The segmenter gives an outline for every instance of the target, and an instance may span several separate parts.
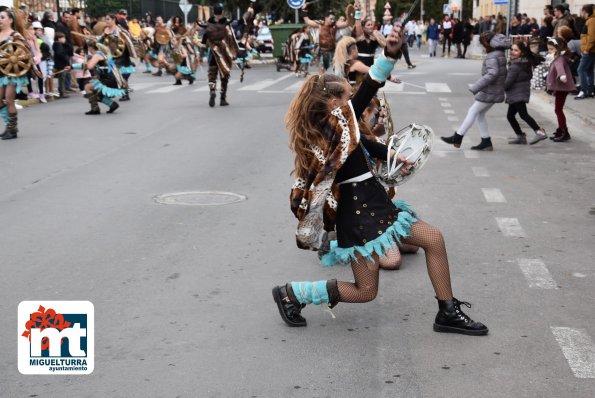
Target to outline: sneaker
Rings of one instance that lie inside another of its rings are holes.
[[[547,134],[546,134],[544,129],[539,129],[541,130],[536,131],[534,137],[530,140],[529,144],[532,145],[533,145],[539,142],[548,138]]]
[[[40,94],[39,97],[39,101],[42,103],[47,103],[47,101],[44,94]]]
[[[580,91],[578,95],[573,99],[578,100],[580,100],[588,98],[588,94],[587,96],[583,91]]]
[[[527,143],[526,135],[522,134],[524,135],[519,135],[513,138],[509,139],[508,144],[519,145],[526,145]]]
[[[408,69],[412,69],[416,67],[416,65],[410,64],[409,66],[408,64]]]

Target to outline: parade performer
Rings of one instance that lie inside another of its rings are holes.
[[[0,115],[6,125],[4,133],[0,136],[3,140],[16,139],[18,134],[18,126],[17,109],[15,103],[15,98],[17,94],[21,92],[22,88],[27,86],[29,80],[27,76],[18,76],[14,74],[14,67],[11,66],[11,71],[2,72],[0,69]],[[3,6],[0,10],[0,46],[11,46],[11,43],[22,46],[26,50],[26,54],[31,55],[25,36],[25,28],[20,13]]]
[[[135,72],[135,66],[131,59],[136,57],[133,43],[128,31],[122,27],[117,25],[118,20],[115,14],[108,14],[105,18],[106,26],[100,42],[106,44],[110,47],[110,51],[114,58],[116,66],[119,70],[124,80],[128,83],[131,74]],[[125,93],[120,99],[120,101],[126,101],[130,100],[128,88],[126,88]]]
[[[234,60],[238,52],[238,47],[228,21],[223,15],[224,11],[223,4],[219,3],[214,8],[213,15],[207,22],[206,30],[201,41],[210,49],[208,63],[209,67],[208,71],[209,97],[209,106],[214,108],[216,97],[216,87],[217,75],[219,75],[221,84],[220,99],[220,106],[228,106],[227,97],[227,88],[231,70]]]
[[[193,85],[195,78],[195,70],[192,69],[195,64],[194,59],[195,55],[192,46],[187,37],[177,37],[172,39],[171,44],[173,51],[173,59],[176,65],[170,66],[168,65],[170,72],[174,74],[176,80],[174,85],[182,85],[182,79],[186,79],[189,81],[189,85]]]
[[[368,74],[370,67],[360,60],[357,46],[356,39],[349,37],[344,37],[337,45],[333,59],[333,70],[334,74],[347,79],[352,86],[359,85]],[[401,81],[395,76],[391,75],[388,80],[394,83],[400,83]]]
[[[374,24],[372,20],[364,17],[359,9],[359,3],[355,3],[355,16],[354,33],[357,43],[358,57],[357,59],[370,68],[374,62],[374,57],[376,52],[379,47],[384,47],[385,43],[384,36],[378,31],[374,29]]]
[[[150,52],[150,58],[152,61],[153,66],[158,68],[157,72],[153,73],[153,76],[162,76],[162,68],[163,64],[169,57],[171,51],[170,42],[174,35],[170,28],[164,23],[162,17],[158,16],[156,18],[153,47]]]
[[[85,115],[97,115],[101,113],[98,103],[100,102],[110,107],[107,113],[112,113],[119,108],[119,104],[111,98],[124,95],[125,89],[121,88],[127,85],[120,74],[110,53],[109,48],[94,41],[87,43],[89,54],[89,61],[85,64],[74,64],[72,69],[82,69],[86,68],[91,72],[92,78],[90,82],[85,85],[85,96],[88,100],[91,108]]]
[[[308,15],[307,4],[305,2],[300,11],[306,25],[319,30],[319,49],[320,71],[325,72],[332,64],[332,57],[335,50],[335,41],[337,29],[349,27],[348,22],[336,22],[334,13],[330,11],[325,14],[324,21],[321,22],[310,19]]]
[[[298,219],[297,242],[299,247],[305,249],[317,249],[319,238],[325,231],[332,231],[336,226],[338,245],[322,258],[323,263],[351,262],[355,283],[332,280],[312,282],[292,282],[273,288],[273,296],[283,320],[290,326],[306,326],[306,321],[300,314],[306,304],[328,304],[333,307],[340,302],[360,303],[373,300],[377,296],[379,272],[378,258],[400,241],[422,247],[425,251],[428,272],[438,300],[439,311],[434,322],[434,331],[479,335],[487,335],[487,327],[470,319],[461,309],[461,305],[471,306],[452,297],[449,267],[443,236],[438,229],[414,217],[411,212],[395,207],[387,196],[383,186],[372,175],[366,152],[375,158],[386,159],[389,150],[386,146],[368,140],[359,133],[357,121],[393,68],[402,42],[399,34],[394,31],[389,34],[384,54],[377,58],[368,75],[352,98],[352,88],[344,78],[329,74],[308,77],[291,104],[285,120],[290,132],[290,146],[296,154],[294,172],[297,179],[291,191],[290,201],[292,210]],[[406,174],[411,165],[402,155],[398,155],[400,162],[405,164],[400,173]]]

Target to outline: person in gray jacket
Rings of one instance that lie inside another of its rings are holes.
[[[494,149],[489,135],[486,117],[486,114],[493,105],[504,101],[505,97],[505,92],[504,88],[507,72],[506,63],[507,63],[504,51],[510,47],[510,40],[504,35],[491,32],[485,32],[480,35],[480,42],[486,50],[487,54],[482,66],[482,77],[470,87],[470,91],[475,95],[475,100],[469,109],[465,119],[457,131],[451,136],[440,138],[445,142],[453,145],[457,148],[460,148],[463,137],[477,119],[481,137],[481,143],[470,148],[474,150],[485,150],[490,151]]]
[[[509,104],[507,118],[516,135],[515,139],[510,139],[509,144],[527,144],[527,139],[525,134],[521,129],[516,117],[517,113],[534,131],[534,135],[529,143],[532,145],[547,138],[545,130],[539,126],[529,114],[527,110],[527,104],[530,99],[530,84],[533,73],[533,68],[539,64],[544,60],[541,56],[533,53],[525,43],[521,42],[512,45],[510,55],[510,61],[505,84],[506,103]]]

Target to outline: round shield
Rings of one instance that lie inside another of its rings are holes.
[[[31,56],[31,52],[29,50],[24,44],[17,42],[7,42],[0,45],[0,72],[5,75],[11,77],[20,77],[26,75],[33,65],[33,60]]]
[[[420,171],[427,161],[429,157],[434,141],[434,133],[432,129],[423,125],[411,124],[389,138],[388,148],[395,150],[396,154],[393,158],[382,162],[378,174],[379,179],[387,186],[393,186],[402,185]],[[402,154],[406,159],[412,163],[409,174],[405,175],[400,175],[400,170],[403,164],[397,162],[397,155]]]
[[[105,45],[109,47],[111,53],[114,58],[119,58],[124,54],[126,47],[126,43],[120,36],[114,35],[105,35],[103,41]]]

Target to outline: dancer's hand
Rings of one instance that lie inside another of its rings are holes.
[[[395,59],[397,58],[401,48],[403,44],[403,39],[400,33],[394,29],[388,34],[386,42],[386,46],[384,50],[384,54],[388,57]]]
[[[410,175],[411,171],[411,167],[413,163],[412,161],[406,159],[406,158],[403,154],[399,154],[397,157],[399,163],[404,163],[402,167],[401,167],[399,171],[402,176]]]

